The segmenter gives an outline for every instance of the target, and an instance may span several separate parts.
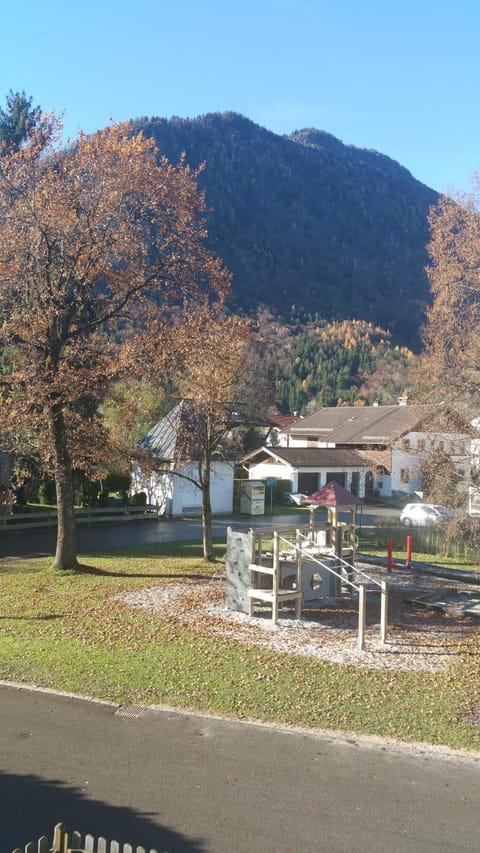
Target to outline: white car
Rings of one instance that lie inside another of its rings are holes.
[[[438,526],[448,522],[453,519],[453,512],[445,506],[420,503],[410,503],[405,506],[400,515],[400,520],[403,526]]]

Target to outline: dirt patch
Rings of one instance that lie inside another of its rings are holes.
[[[334,663],[389,669],[438,671],[445,668],[464,650],[466,641],[480,630],[479,620],[471,616],[458,616],[409,604],[407,599],[448,586],[444,580],[404,570],[397,570],[390,576],[380,569],[360,567],[376,580],[387,579],[389,584],[389,608],[387,640],[383,645],[380,638],[380,596],[374,584],[367,584],[367,624],[365,650],[358,650],[358,602],[356,597],[345,596],[337,599],[325,599],[306,606],[299,620],[295,619],[292,610],[282,609],[277,625],[272,624],[270,607],[256,607],[254,617],[225,609],[225,578],[170,583],[116,596],[125,604],[145,609],[184,626],[196,633],[264,647],[277,652],[311,656]],[[452,590],[458,588],[458,584],[451,584]]]

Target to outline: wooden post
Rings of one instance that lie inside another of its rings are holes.
[[[54,835],[52,849],[52,853],[65,853],[68,846],[68,840],[67,833],[65,827],[61,822],[55,825],[54,831]]]
[[[388,610],[388,588],[386,580],[381,580],[381,616],[380,621],[381,643],[385,645],[387,634]]]
[[[393,540],[388,538],[387,543],[387,572],[391,573],[393,566]]]
[[[272,589],[273,596],[272,607],[272,620],[275,624],[278,619],[278,596],[280,580],[279,545],[278,531],[274,531],[273,538],[273,566]]]
[[[359,605],[358,628],[358,649],[363,651],[365,643],[366,615],[366,589],[364,584],[360,584],[359,589]]]

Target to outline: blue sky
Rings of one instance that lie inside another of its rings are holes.
[[[377,150],[399,161],[417,178],[437,190],[468,189],[472,173],[480,168],[480,0],[223,0],[0,0],[2,35],[0,58],[0,103],[9,89],[26,91],[44,110],[64,111],[65,133],[73,137],[80,127],[88,133],[109,123],[139,116],[192,117],[214,111],[236,111],[278,134],[312,126],[331,133],[346,143]]]

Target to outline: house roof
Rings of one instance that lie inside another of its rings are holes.
[[[439,405],[425,405],[413,404],[406,405],[351,407],[326,407],[303,419],[290,427],[286,432],[293,437],[302,437],[308,435],[314,435],[320,440],[337,444],[388,443],[417,428],[436,415],[444,412],[445,408]]]
[[[269,420],[271,425],[276,429],[283,431],[291,426],[295,423],[303,419],[298,416],[294,415],[286,415],[278,414],[270,415],[269,413]]]
[[[362,455],[355,450],[328,448],[295,448],[273,447],[262,447],[250,453],[241,460],[242,463],[250,462],[255,463],[268,459],[279,462],[284,462],[295,468],[309,467],[324,468],[343,468],[347,467],[358,468],[368,467],[368,463]]]
[[[183,399],[143,437],[135,445],[134,450],[147,452],[157,460],[170,463],[186,457],[193,458],[203,456],[205,427],[206,420],[204,411],[189,400]],[[247,418],[235,411],[228,413],[225,417],[225,425],[232,429],[238,427],[255,424],[265,425],[265,421],[253,418]],[[218,447],[213,455],[218,458],[219,453],[224,458],[238,456],[234,448],[224,447]]]
[[[182,401],[176,406],[141,439],[135,445],[136,449],[149,451],[155,458],[167,461],[174,460],[178,437],[182,421],[185,415],[184,408],[185,401]]]
[[[318,505],[330,507],[331,506],[355,506],[363,504],[361,500],[335,481],[331,481],[319,490],[308,497],[308,500]]]

